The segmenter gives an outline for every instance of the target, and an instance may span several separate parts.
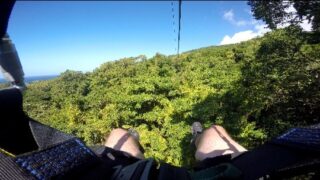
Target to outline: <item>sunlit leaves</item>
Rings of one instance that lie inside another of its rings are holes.
[[[24,108],[31,117],[53,127],[80,137],[88,144],[102,143],[104,136],[114,128],[134,128],[140,133],[141,143],[146,150],[145,157],[153,157],[159,161],[165,161],[175,165],[187,165],[194,162],[193,153],[190,148],[190,125],[195,121],[200,121],[207,127],[214,123],[224,126],[234,138],[250,148],[259,145],[267,139],[275,136],[291,126],[308,124],[319,122],[320,113],[320,54],[320,45],[310,40],[310,34],[302,32],[299,28],[291,27],[268,33],[263,37],[234,45],[204,48],[184,53],[179,57],[157,54],[149,60],[143,56],[126,58],[111,62],[106,62],[92,72],[86,74],[74,71],[67,71],[63,73],[56,79],[34,83],[30,84],[24,98]]]

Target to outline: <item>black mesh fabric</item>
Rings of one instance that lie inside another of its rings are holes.
[[[15,162],[23,169],[31,175],[38,179],[47,179],[62,175],[71,170],[80,166],[84,164],[91,164],[96,158],[95,154],[78,139],[74,138],[74,139],[69,140],[62,143],[46,149],[41,151],[33,152],[28,154],[20,155],[15,158]]]
[[[30,179],[30,180],[34,179],[34,178],[26,173],[21,169],[19,168],[12,157],[7,157],[7,156],[0,153],[0,179],[3,180],[21,180]]]

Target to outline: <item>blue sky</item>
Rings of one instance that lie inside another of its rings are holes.
[[[90,71],[107,61],[140,55],[151,57],[157,52],[167,55],[174,54],[177,44],[175,40],[177,35],[174,31],[171,1],[147,2],[142,1],[134,2],[128,1],[113,2],[103,1],[94,2],[82,1],[54,2],[46,1],[18,1],[13,10],[10,20],[8,32],[17,48],[26,76],[51,75],[59,74],[67,69],[83,71]],[[250,7],[243,1],[206,1],[202,2],[188,1],[182,3],[181,52],[208,46],[233,43],[249,39],[261,35],[267,31],[261,22],[256,22],[250,13]],[[178,1],[174,2],[175,24],[177,24]]]

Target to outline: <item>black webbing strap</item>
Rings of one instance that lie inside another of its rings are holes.
[[[176,180],[182,179],[189,180],[191,179],[190,175],[187,170],[186,168],[181,167],[177,167],[166,163],[162,163],[160,166],[159,170],[159,174],[158,179],[161,180],[171,179]]]
[[[149,175],[151,175],[150,173],[154,167],[154,160],[152,159],[146,159],[144,160],[140,160],[130,165],[124,167],[120,165],[120,166],[115,167],[116,169],[116,170],[111,178],[111,179],[115,179],[134,180],[146,180],[150,179]]]
[[[287,167],[301,161],[308,159],[313,159],[306,154],[289,149],[283,147],[270,144],[266,144],[262,146],[244,154],[233,160],[233,164],[243,172],[244,179],[257,179],[266,175],[269,175],[277,170],[282,168]]]
[[[8,24],[10,15],[13,7],[15,3],[15,0],[1,0],[0,3],[0,38],[3,38],[7,31]]]
[[[38,149],[41,150],[45,149],[54,145],[57,144],[67,141],[73,138],[75,138],[74,136],[67,134],[55,129],[48,126],[42,124],[36,121],[32,120],[30,120],[29,123],[30,128],[34,138],[38,146]]]
[[[275,172],[276,173],[271,174],[271,177],[275,179],[282,179],[290,177],[298,176],[303,174],[305,175],[309,173],[309,172],[316,173],[318,173],[313,175],[315,176],[319,176],[320,174],[320,158],[318,159],[313,159],[309,161],[307,161],[301,162],[292,166],[286,167]],[[320,178],[317,178],[313,177],[313,178],[318,179]]]
[[[0,90],[0,148],[1,148],[13,154],[19,154],[31,151],[36,150],[38,147],[35,141],[32,133],[29,126],[29,119],[23,111],[22,104],[22,94],[18,89],[14,88],[9,88],[11,89],[6,89]]]

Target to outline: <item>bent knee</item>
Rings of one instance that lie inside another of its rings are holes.
[[[120,128],[115,128],[117,129],[113,129],[109,135],[108,139],[109,138],[121,138],[123,136],[128,134],[128,131],[124,129]]]
[[[213,130],[224,131],[226,131],[225,128],[219,125],[213,125],[208,129],[211,130],[209,129]]]
[[[105,136],[105,145],[111,146],[117,142],[118,140],[127,135],[128,135],[128,131],[125,130],[121,128],[115,128],[117,129],[113,129],[110,133],[109,135]]]

